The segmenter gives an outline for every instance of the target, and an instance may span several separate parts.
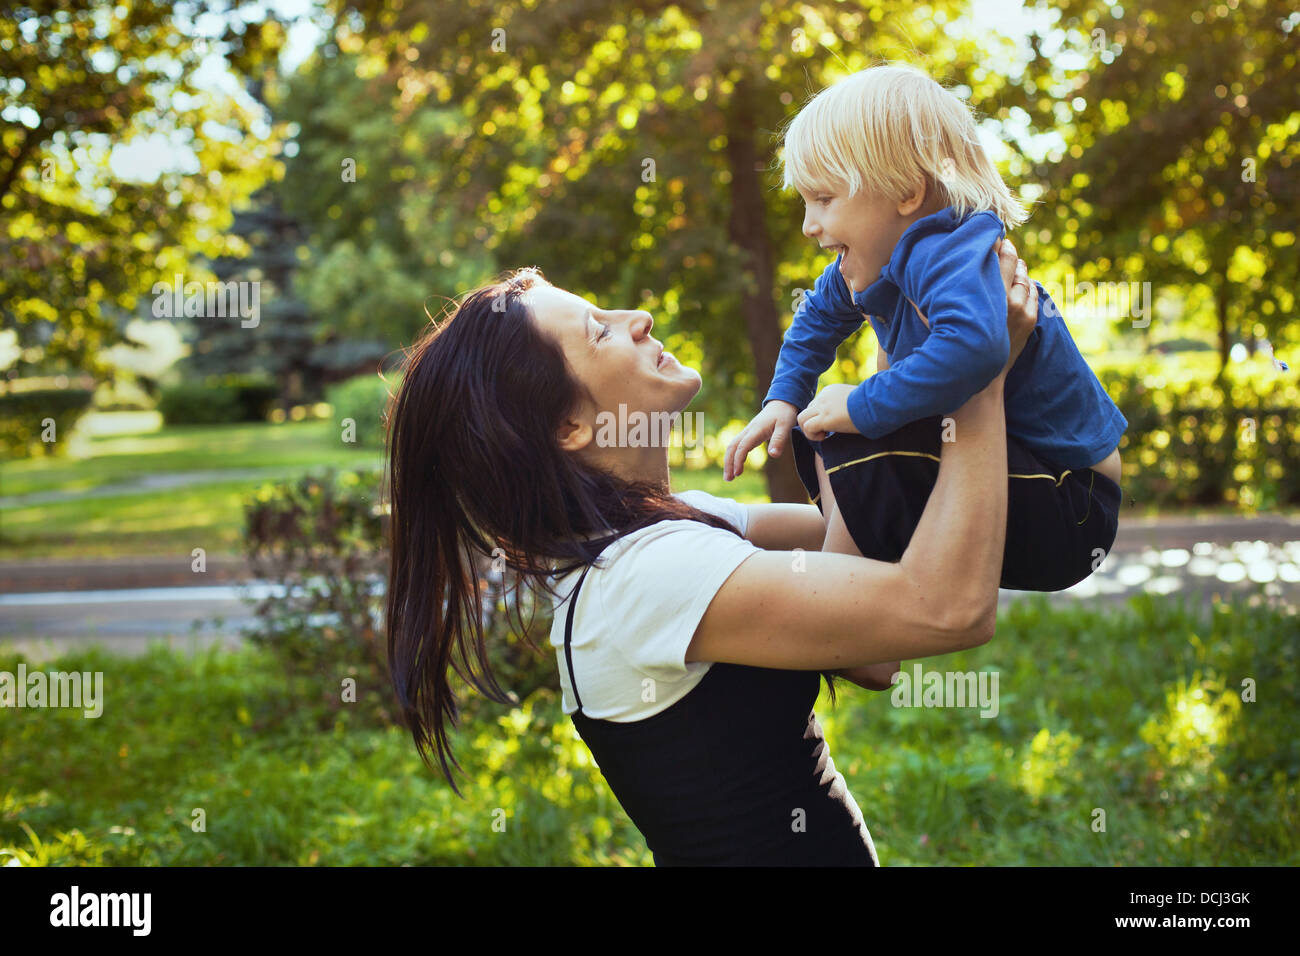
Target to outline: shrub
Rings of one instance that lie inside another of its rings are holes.
[[[1138,370],[1102,371],[1099,377],[1130,423],[1120,447],[1124,459],[1125,493],[1142,504],[1169,505],[1240,505],[1245,511],[1300,504],[1300,423],[1293,411],[1300,403],[1300,388],[1293,378],[1265,374],[1230,376],[1215,380],[1202,373]]]
[[[211,386],[201,382],[190,382],[168,387],[162,390],[158,404],[158,409],[166,425],[205,424],[219,424],[238,421],[238,405],[234,390],[223,386]]]
[[[387,682],[377,589],[387,557],[382,548],[385,520],[377,505],[380,474],[372,471],[337,473],[330,468],[320,475],[308,475],[296,481],[264,486],[246,506],[245,551],[255,578],[277,585],[283,594],[266,597],[256,604],[258,626],[246,634],[253,643],[267,647],[282,664],[288,676],[310,690],[310,698],[328,716],[354,701],[345,701],[342,683],[347,677],[355,681],[355,702],[370,723],[390,723],[394,719]]]
[[[235,393],[239,417],[238,421],[265,421],[279,393],[279,387],[274,381],[263,376],[238,374],[227,376],[221,380],[224,385],[233,389]]]
[[[0,448],[7,458],[25,458],[39,455],[60,455],[66,450],[68,437],[93,402],[93,390],[76,388],[60,389],[38,389],[0,394]],[[48,419],[53,421],[55,441],[47,442],[41,439]]]
[[[387,566],[387,514],[380,509],[381,468],[340,473],[332,469],[290,483],[266,484],[246,506],[245,550],[254,576],[275,586],[284,596],[269,596],[256,604],[257,625],[245,633],[251,642],[268,649],[300,692],[299,699],[316,713],[322,726],[330,725],[343,707],[351,709],[364,726],[402,725],[387,670],[386,637],[382,622]],[[501,686],[523,701],[543,687],[559,690],[554,658],[544,640],[551,623],[551,601],[503,584],[484,555],[479,568],[485,634],[492,668]],[[497,705],[483,698],[452,674],[453,684],[469,718]],[[516,633],[513,625],[522,618],[537,645],[536,649]],[[343,701],[342,680],[355,679],[355,700]]]
[[[383,448],[385,419],[391,388],[394,394],[401,378],[387,382],[376,375],[361,375],[327,388],[326,398],[333,408],[335,423],[342,425],[351,420],[356,443],[362,447]]]
[[[158,403],[158,408],[167,425],[190,424],[216,424],[265,420],[278,392],[277,386],[269,379],[246,375],[229,375],[221,378],[209,378],[199,382],[184,382],[163,390]]]

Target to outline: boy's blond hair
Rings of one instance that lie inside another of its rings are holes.
[[[837,82],[814,96],[788,125],[784,138],[784,189],[794,186],[810,195],[847,188],[850,196],[862,189],[898,201],[910,194],[918,181],[925,181],[928,197],[935,192],[960,215],[986,210],[996,213],[1008,228],[1022,224],[1029,214],[1009,190],[979,140],[974,118],[967,104],[917,68],[899,63],[868,67]]]

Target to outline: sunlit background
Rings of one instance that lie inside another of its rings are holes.
[[[387,702],[375,596],[382,592],[382,413],[405,349],[456,296],[510,268],[536,264],[552,282],[606,306],[648,308],[666,348],[703,374],[701,444],[670,449],[674,484],[749,501],[807,501],[789,462],[756,450],[738,482],[722,481],[721,452],[759,407],[794,307],[829,261],[802,233],[799,196],[780,190],[779,131],[811,94],[849,73],[886,60],[917,64],[972,105],[986,149],[1033,214],[1012,237],[1130,425],[1124,440],[1124,513],[1118,545],[1092,578],[1047,601],[1005,591],[998,641],[942,665],[1003,671],[999,717],[891,709],[884,697],[850,692],[823,723],[887,862],[1112,863],[1297,862],[1296,596],[1300,593],[1300,437],[1296,307],[1300,132],[1295,10],[1279,0],[1019,3],[979,2],[328,2],[15,4],[0,15],[0,671],[24,661],[91,661],[121,687],[169,688],[108,709],[101,723],[1,712],[0,857],[22,862],[649,862],[647,853],[558,710],[553,660],[528,656],[503,615],[505,581],[486,579],[485,606],[518,707],[472,701],[460,748],[472,781],[466,802],[417,764]],[[876,345],[865,323],[820,381],[856,383],[874,371]],[[194,839],[185,809],[204,798],[242,822],[239,834]],[[532,840],[499,841],[479,816],[498,805],[531,822]],[[184,303],[219,282],[253,293],[220,316]],[[1089,828],[1093,808],[1119,808],[1132,825],[1107,837]],[[339,674],[359,680],[361,706],[338,702]],[[315,577],[332,587],[290,599],[294,585]],[[199,757],[180,755],[187,733],[206,743]]]

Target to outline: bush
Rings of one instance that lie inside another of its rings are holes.
[[[186,382],[164,389],[159,399],[158,408],[167,425],[192,424],[217,424],[265,420],[279,391],[273,381],[261,377],[244,375],[230,375],[220,378],[210,378],[200,382]]]
[[[402,725],[387,669],[383,606],[388,561],[386,513],[379,508],[382,469],[338,473],[331,469],[291,483],[267,484],[246,507],[245,549],[254,577],[277,586],[286,596],[271,596],[256,604],[257,625],[245,634],[252,643],[267,648],[302,693],[298,702],[317,714],[321,726],[328,726],[347,708],[366,726]],[[501,686],[523,701],[543,687],[559,690],[553,660],[544,645],[551,623],[551,600],[504,584],[502,575],[494,574],[485,555],[478,570],[483,596],[483,622],[491,667]],[[451,679],[468,718],[499,706],[472,691],[453,673]],[[539,647],[535,650],[512,629],[521,618]],[[343,701],[341,681],[349,677],[355,680],[355,700]]]
[[[1300,402],[1300,387],[1293,378],[1265,373],[1210,378],[1203,373],[1147,369],[1101,371],[1099,377],[1130,423],[1122,442],[1126,494],[1144,505],[1237,505],[1248,511],[1300,504],[1300,422],[1292,412]]]
[[[238,406],[234,390],[223,386],[212,386],[199,382],[180,384],[163,389],[158,402],[158,409],[166,425],[205,424],[219,424],[238,421]]]
[[[382,725],[396,720],[388,687],[377,584],[381,583],[387,555],[383,548],[386,519],[377,506],[381,474],[372,470],[339,474],[329,468],[320,475],[308,475],[296,481],[264,486],[246,506],[245,550],[254,578],[278,585],[283,594],[266,597],[255,605],[259,624],[246,634],[253,643],[266,647],[282,665],[288,678],[307,688],[314,708],[328,720],[345,705],[357,704],[366,723]],[[355,701],[343,701],[343,679],[355,680]]]
[[[92,405],[94,390],[75,388],[61,389],[38,389],[0,394],[0,447],[6,458],[25,458],[39,455],[60,455],[66,450],[68,438],[81,418]],[[43,440],[47,419],[52,419],[54,441]]]
[[[327,388],[326,399],[334,409],[334,422],[345,428],[350,419],[356,443],[363,447],[382,448],[384,443],[385,419],[391,389],[394,395],[401,378],[394,378],[392,382],[387,382],[376,375],[361,375]]]

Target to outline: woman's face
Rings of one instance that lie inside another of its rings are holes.
[[[687,407],[702,385],[699,373],[678,363],[650,333],[654,319],[644,310],[605,310],[574,294],[551,286],[539,285],[527,292],[524,299],[539,326],[562,346],[574,375],[586,386],[596,406],[574,411],[583,423],[597,429],[596,415],[604,411],[614,416],[636,412],[648,414],[659,412],[678,413]]]

